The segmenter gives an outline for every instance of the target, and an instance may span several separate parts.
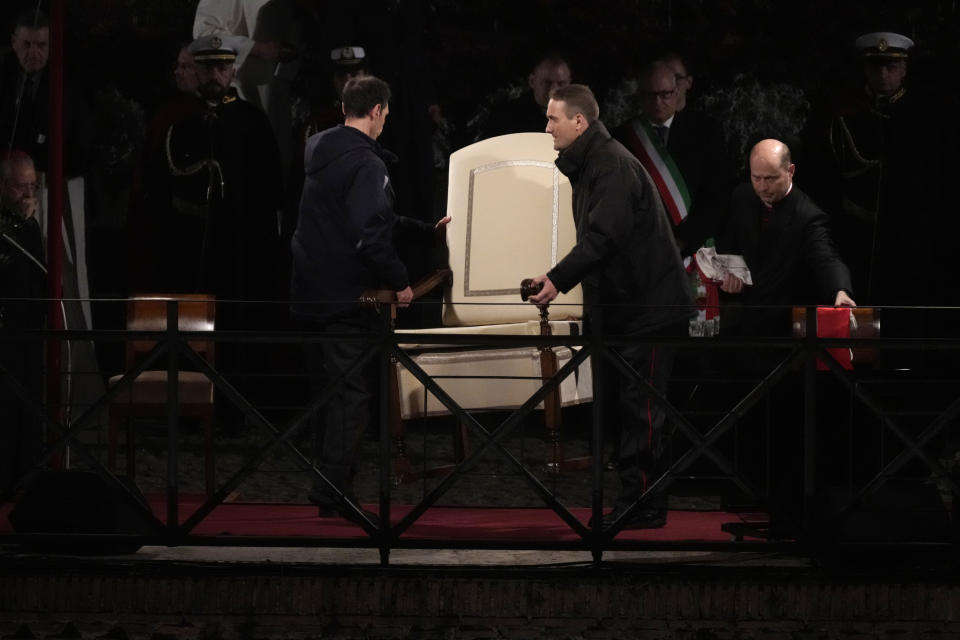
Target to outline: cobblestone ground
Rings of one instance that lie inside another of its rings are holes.
[[[544,504],[518,469],[497,451],[489,451],[480,458],[474,468],[457,480],[437,503],[441,505],[536,507]],[[541,414],[536,413],[511,437],[504,440],[505,448],[567,506],[590,506],[591,470],[550,473],[546,467],[546,440]],[[240,484],[233,499],[247,501],[306,503],[311,475],[286,448],[280,447],[268,456],[258,469]],[[408,426],[407,450],[415,468],[427,468],[454,462],[454,427],[451,417],[412,421]],[[167,468],[167,443],[164,424],[141,422],[136,424],[136,482],[144,493],[165,491]],[[221,484],[227,481],[250,459],[269,443],[269,438],[253,426],[232,434],[218,433],[216,445],[217,482]],[[182,428],[182,443],[179,449],[180,485],[183,492],[201,492],[203,487],[203,442],[195,424],[185,423]],[[368,433],[363,443],[360,466],[356,479],[356,491],[361,502],[376,503],[379,489],[379,443],[374,433]],[[589,427],[580,422],[586,417],[581,411],[566,412],[572,423],[564,427],[563,448],[567,458],[589,455]],[[406,483],[393,488],[393,501],[400,503],[415,503],[437,484],[437,478]],[[719,502],[715,496],[672,496],[671,508],[716,508]],[[616,494],[618,483],[615,471],[606,468],[604,475],[605,502],[609,504]],[[295,444],[306,457],[312,458],[312,439],[305,435],[294,439]],[[490,414],[479,417],[488,428],[495,427],[506,414]],[[116,466],[121,472],[126,468],[122,445]],[[471,437],[467,446],[478,449],[482,442],[479,437]]]

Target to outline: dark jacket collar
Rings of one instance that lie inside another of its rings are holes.
[[[601,145],[611,138],[610,134],[601,121],[596,120],[570,145],[565,149],[561,151],[555,163],[558,168],[563,174],[572,179],[578,173],[585,163],[588,156],[592,150]]]
[[[793,184],[791,190],[785,197],[773,204],[771,211],[772,211],[770,221],[776,221],[777,225],[788,223],[792,216],[796,208],[796,204],[799,198],[799,191],[796,184]],[[766,205],[755,195],[759,206],[762,210]]]
[[[774,210],[790,208],[796,200],[798,191],[796,184],[793,184],[788,194],[780,200],[774,203],[773,208]]]

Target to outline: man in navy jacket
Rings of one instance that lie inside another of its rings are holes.
[[[331,334],[374,333],[380,328],[378,315],[359,306],[358,297],[367,288],[387,288],[395,290],[401,306],[412,300],[407,271],[391,244],[395,219],[392,191],[384,159],[386,153],[377,142],[389,111],[390,89],[386,83],[371,75],[350,80],[343,91],[345,123],[317,134],[308,141],[305,153],[305,182],[296,230],[292,240],[293,268],[291,287],[292,312],[305,326]],[[369,368],[357,367],[347,374],[340,387],[321,412],[325,416],[321,440],[320,469],[333,486],[317,480],[309,497],[320,506],[320,516],[357,516],[358,512],[344,507],[343,497],[354,501],[352,481],[362,436],[369,420],[372,383]],[[348,370],[369,345],[361,340],[343,340],[320,343],[318,352],[308,353],[315,390],[322,388]]]

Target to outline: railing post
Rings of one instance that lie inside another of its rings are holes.
[[[178,426],[179,416],[179,356],[180,352],[179,315],[179,302],[175,300],[168,300],[166,306],[166,333],[168,362],[167,367],[167,411],[168,423],[167,446],[167,529],[171,534],[179,527],[179,469],[178,450],[179,430]]]
[[[62,282],[63,262],[63,239],[61,231],[63,218],[64,196],[63,161],[63,61],[65,0],[53,0],[50,5],[50,57],[48,66],[50,93],[50,136],[47,183],[49,191],[47,233],[48,273],[47,277],[48,309],[48,327],[58,333],[65,328],[61,313],[63,292]],[[62,362],[63,343],[58,335],[47,341],[46,368],[47,416],[53,422],[62,423],[64,415],[63,409]],[[50,465],[59,469],[63,467],[67,457],[65,447],[64,454],[55,456]],[[46,444],[52,447],[55,443],[53,434],[47,433]]]
[[[603,490],[604,456],[603,438],[604,430],[603,391],[604,385],[603,374],[604,364],[603,349],[602,312],[599,305],[593,305],[589,310],[588,329],[590,333],[590,355],[593,399],[592,408],[592,429],[591,433],[593,453],[592,469],[591,508],[593,526],[591,530],[591,548],[594,564],[599,565],[602,560],[603,544]]]
[[[804,380],[804,429],[803,504],[803,533],[809,536],[812,532],[814,527],[812,508],[814,504],[816,489],[816,367],[817,357],[817,308],[809,305],[806,309],[805,357],[803,362]]]
[[[380,306],[381,324],[378,359],[379,369],[378,399],[379,403],[379,432],[380,454],[379,477],[379,520],[378,541],[381,566],[389,565],[390,543],[390,510],[392,475],[391,465],[392,457],[392,438],[390,404],[390,373],[393,332],[392,305],[386,304]]]

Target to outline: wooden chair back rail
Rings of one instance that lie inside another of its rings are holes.
[[[127,301],[127,329],[133,331],[165,331],[167,327],[167,306],[170,299],[177,299],[178,328],[183,331],[213,331],[215,327],[215,298],[207,294],[147,294],[139,293]],[[132,479],[135,475],[135,448],[133,444],[133,425],[130,419],[134,417],[146,417],[161,418],[166,415],[167,403],[162,401],[134,401],[138,389],[151,389],[147,380],[156,376],[142,376],[132,381],[130,389],[120,394],[110,406],[108,432],[108,466],[115,467],[119,433],[122,421],[126,421],[127,451],[127,473]],[[197,381],[196,374],[180,378],[181,398],[187,388],[200,393],[201,397],[208,397],[209,401],[200,402],[184,401],[177,406],[181,416],[198,418],[202,424],[205,454],[205,488],[208,495],[215,491],[215,463],[213,383],[208,380]],[[133,368],[140,356],[155,347],[156,340],[129,340],[126,346],[126,367]],[[211,340],[192,340],[187,344],[213,365],[215,341]],[[122,376],[113,376],[110,383],[114,383]],[[162,379],[166,379],[166,371],[157,369],[162,373]]]
[[[135,294],[127,302],[127,318],[126,329],[133,331],[165,331],[167,327],[167,304],[170,299],[176,299],[178,306],[178,328],[182,331],[213,331],[215,327],[215,299],[209,294]],[[129,340],[126,347],[126,364],[128,368],[134,366],[138,357],[154,348],[156,342],[152,340]],[[211,363],[215,360],[215,341],[203,341],[189,341],[187,345]]]

